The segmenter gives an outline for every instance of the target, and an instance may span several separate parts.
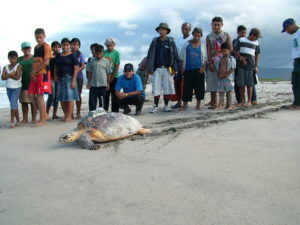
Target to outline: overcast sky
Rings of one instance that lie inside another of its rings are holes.
[[[291,67],[292,63],[291,52],[291,36],[280,33],[282,28],[282,21],[289,17],[295,18],[300,25],[300,0],[271,1],[251,0],[253,1],[243,0],[236,1],[230,0],[224,1],[202,0],[198,1],[192,0],[179,1],[163,0],[142,1],[132,0],[121,0],[110,1],[88,0],[78,2],[67,0],[47,0],[39,1],[33,0],[21,1],[6,1],[1,3],[1,9],[0,17],[1,25],[0,48],[0,65],[7,65],[7,53],[11,50],[16,50],[20,53],[20,44],[24,41],[30,41],[34,46],[35,42],[33,33],[36,27],[45,28],[48,44],[55,40],[59,41],[64,37],[78,37],[83,41],[81,50],[87,58],[90,54],[89,45],[94,42],[104,43],[106,37],[112,36],[117,39],[116,49],[120,51],[122,64],[132,62],[136,65],[146,54],[150,43],[153,37],[157,36],[155,29],[160,22],[166,22],[170,25],[171,31],[170,35],[177,39],[181,34],[180,27],[183,22],[190,22],[193,26],[199,26],[203,28],[205,37],[210,31],[211,19],[215,16],[223,16],[224,24],[223,30],[229,32],[234,39],[236,35],[236,27],[241,24],[245,25],[248,29],[255,27],[260,29],[264,38],[260,40],[261,48],[261,61],[260,66],[267,67]]]

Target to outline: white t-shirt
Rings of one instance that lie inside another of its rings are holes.
[[[22,87],[21,79],[21,75],[20,78],[17,80],[11,79],[13,78],[8,78],[6,81],[6,87],[9,88],[18,88]],[[9,66],[8,64],[5,68],[6,70],[6,71],[8,74],[12,72],[16,71],[19,65],[19,63],[17,63],[14,68],[13,67],[10,71]]]
[[[293,59],[300,58],[300,28],[299,28],[296,33],[293,34],[293,38],[292,51],[292,55]]]
[[[194,36],[190,35],[188,37],[184,39],[182,35],[180,38],[178,38],[176,43],[177,47],[178,53],[180,52],[182,47],[184,46],[186,42],[192,39],[193,37]]]

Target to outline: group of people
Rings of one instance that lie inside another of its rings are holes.
[[[21,44],[21,48],[24,55],[19,58],[16,51],[9,51],[8,56],[9,64],[3,68],[1,79],[6,80],[7,94],[10,102],[11,110],[10,128],[23,123],[28,123],[29,104],[31,108],[32,122],[36,126],[43,126],[50,117],[50,110],[53,106],[52,119],[59,119],[57,112],[59,101],[64,113],[63,120],[67,122],[81,117],[81,96],[84,80],[83,70],[86,69],[87,87],[89,91],[88,110],[93,111],[99,106],[108,111],[111,97],[111,112],[118,112],[121,107],[124,114],[128,114],[132,111],[129,105],[136,105],[135,115],[140,115],[145,101],[145,90],[149,75],[152,77],[152,93],[154,97],[154,103],[151,113],[158,113],[160,96],[163,95],[164,104],[163,111],[168,113],[173,109],[186,110],[194,95],[196,99],[195,109],[200,110],[201,102],[206,92],[210,92],[209,109],[219,110],[225,108],[229,110],[233,110],[232,92],[234,91],[238,107],[256,105],[256,92],[257,76],[260,48],[258,40],[262,36],[258,28],[252,28],[247,36],[247,28],[243,25],[237,26],[237,38],[232,41],[229,33],[222,30],[224,20],[220,17],[213,17],[211,25],[212,31],[206,36],[205,45],[202,39],[204,31],[199,27],[192,28],[189,23],[183,23],[181,27],[182,35],[178,40],[168,36],[171,31],[167,23],[160,23],[156,30],[159,35],[152,40],[146,57],[141,61],[136,72],[130,62],[124,66],[124,74],[119,76],[120,57],[119,52],[115,49],[116,41],[111,37],[107,38],[105,42],[106,50],[102,44],[95,43],[90,46],[92,56],[86,61],[83,55],[80,51],[81,43],[78,38],[69,39],[64,37],[61,42],[55,41],[50,46],[45,41],[46,36],[43,28],[36,29],[34,34],[37,44],[34,48],[34,55],[31,54],[31,45],[28,41]],[[291,108],[300,109],[299,95],[299,63],[300,57],[299,42],[299,28],[293,19],[287,19],[283,24],[284,32],[296,35],[293,44],[293,56],[295,60],[292,82],[295,100]],[[22,105],[23,119],[20,123],[18,107],[18,100]],[[178,102],[169,108],[169,100]],[[40,113],[40,119],[36,121],[37,109]],[[48,93],[48,99],[45,104],[44,93]],[[244,93],[247,88],[247,101]],[[76,104],[76,116],[73,112]],[[219,101],[216,97],[219,92]]]

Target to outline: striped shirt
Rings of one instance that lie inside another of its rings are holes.
[[[254,69],[255,67],[255,55],[260,54],[260,48],[259,43],[256,39],[256,41],[252,41],[247,38],[248,37],[243,37],[238,40],[234,47],[235,50],[239,51],[240,55],[246,57],[246,61],[247,63],[246,65],[241,62],[239,63],[238,64],[240,68],[249,69]]]

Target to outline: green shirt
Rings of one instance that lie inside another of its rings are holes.
[[[106,49],[104,52],[104,57],[108,59],[110,61],[111,67],[112,72],[113,72],[116,66],[119,65],[120,65],[120,59],[119,52],[115,50],[111,51],[113,52],[108,52]],[[119,74],[119,72],[117,71],[114,77],[117,78],[118,78]]]
[[[112,73],[111,68],[110,62],[108,59],[104,58],[103,58],[99,60],[95,58],[92,58],[88,64],[87,63],[86,70],[87,72],[91,72],[91,76],[90,85],[92,87],[107,87],[107,76]]]
[[[34,57],[33,56],[27,60],[24,60],[24,56],[20,56],[22,57],[19,57],[18,61],[22,67],[22,90],[28,90],[31,77],[31,73],[32,67],[34,61]]]

